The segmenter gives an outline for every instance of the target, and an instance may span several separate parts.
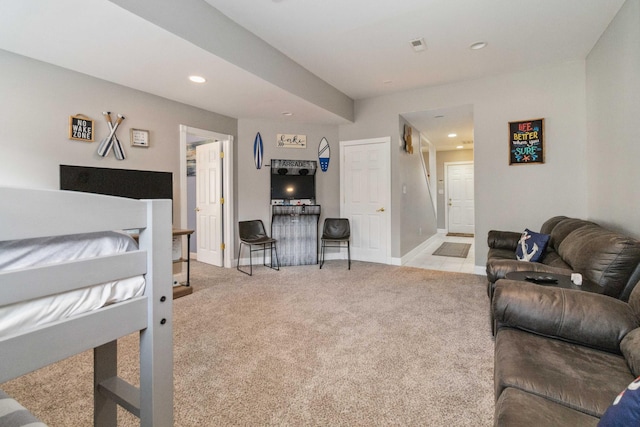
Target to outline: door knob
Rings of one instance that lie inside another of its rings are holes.
[[[200,211],[199,207],[196,207],[194,210],[194,211],[199,212]]]
[[[376,212],[383,212],[385,211],[384,207],[382,207],[378,209],[377,208]]]

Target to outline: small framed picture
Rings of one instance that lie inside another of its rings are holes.
[[[69,139],[80,141],[89,142],[94,142],[94,121],[87,117],[81,114],[74,116],[70,116],[69,121]]]
[[[540,164],[544,163],[545,140],[544,127],[544,118],[519,121],[509,122],[509,152],[509,165],[524,164]]]
[[[149,130],[131,129],[130,132],[131,145],[133,146],[149,148]]]

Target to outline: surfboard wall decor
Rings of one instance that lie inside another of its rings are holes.
[[[330,147],[327,139],[323,137],[320,142],[318,149],[318,156],[321,169],[325,173],[328,169],[330,158]]]
[[[255,138],[254,143],[253,152],[255,165],[257,169],[261,169],[263,160],[263,142],[260,133],[258,132]]]

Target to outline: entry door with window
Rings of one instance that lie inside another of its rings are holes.
[[[388,138],[377,140],[351,141],[341,141],[341,216],[350,219],[351,233],[351,259],[382,263],[390,263],[390,237],[391,233],[390,208],[390,143]]]
[[[455,233],[474,234],[474,176],[473,163],[462,163],[460,164],[446,164],[447,174],[446,172],[447,198],[447,207],[448,229],[448,233]]]
[[[196,146],[196,212],[197,242],[197,261],[223,267],[222,233],[222,189],[221,144],[219,140],[211,143]]]

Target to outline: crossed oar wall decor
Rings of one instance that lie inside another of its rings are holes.
[[[125,118],[122,114],[118,114],[114,123],[112,123],[111,114],[110,112],[102,112],[108,124],[110,130],[110,134],[100,142],[98,149],[98,155],[102,157],[107,157],[113,147],[114,154],[117,160],[124,160],[126,157],[124,150],[120,142],[116,136],[116,132],[119,126]]]

